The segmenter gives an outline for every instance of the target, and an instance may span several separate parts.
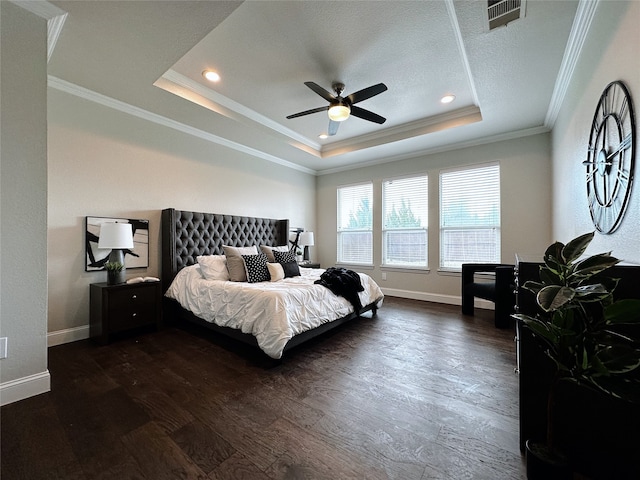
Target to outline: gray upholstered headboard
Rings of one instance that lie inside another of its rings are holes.
[[[224,254],[223,245],[239,246],[264,245],[275,246],[288,244],[289,226],[289,220],[283,220],[204,213],[178,210],[171,208],[162,210],[162,274],[163,292],[167,289],[178,271],[184,267],[196,263],[197,255],[207,255]]]

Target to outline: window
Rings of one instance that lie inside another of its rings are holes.
[[[440,175],[440,269],[460,269],[462,264],[471,262],[486,263],[500,263],[500,172],[498,163],[468,168],[442,171]]]
[[[428,177],[424,175],[416,177],[387,180],[383,182],[383,219],[382,223],[383,253],[383,266],[427,268]]]
[[[338,263],[363,264],[371,265],[373,261],[372,247],[373,243],[373,215],[372,206],[373,188],[372,183],[362,184],[337,188],[337,204],[338,208],[337,223],[337,239],[338,243],[337,254]]]

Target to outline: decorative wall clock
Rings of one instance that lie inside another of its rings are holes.
[[[615,81],[607,85],[600,98],[593,119],[588,147],[587,160],[582,163],[586,166],[586,186],[591,218],[596,229],[602,233],[607,234],[614,232],[619,226],[629,202],[633,180],[636,145],[635,139],[636,131],[632,99],[626,86],[620,81]]]

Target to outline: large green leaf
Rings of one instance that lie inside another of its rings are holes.
[[[569,264],[581,256],[585,251],[588,246],[592,240],[594,236],[594,232],[589,232],[591,233],[584,234],[572,240],[566,244],[561,253],[565,263]]]
[[[610,374],[621,374],[631,372],[640,366],[640,350],[639,350],[627,345],[616,345],[607,347],[598,352],[596,355],[598,359],[607,369]]]
[[[554,284],[559,285],[564,285],[565,283],[562,269],[558,268],[558,270],[553,270],[547,267],[540,268],[540,278],[541,282],[545,285],[550,285]]]
[[[549,346],[554,349],[557,345],[558,341],[558,337],[549,327],[548,323],[539,319],[531,317],[521,318],[529,329]]]
[[[621,261],[607,253],[601,253],[589,257],[583,260],[578,262],[572,267],[570,275],[578,281],[590,278],[594,275],[603,271],[615,265]]]
[[[546,312],[554,311],[572,301],[575,296],[575,290],[568,287],[557,285],[551,285],[543,288],[537,293],[537,301],[539,306]]]
[[[594,284],[590,285],[586,285],[574,288],[575,296],[576,300],[582,302],[592,302],[601,301],[612,295],[611,293],[603,284]]]
[[[532,292],[536,294],[545,286],[543,283],[530,280],[524,283],[523,288]]]
[[[604,314],[605,322],[609,325],[613,325],[636,324],[640,323],[640,300],[634,299],[622,299],[624,300],[619,300],[605,307]],[[640,343],[640,338],[636,340]]]

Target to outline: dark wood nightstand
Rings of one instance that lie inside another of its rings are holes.
[[[103,345],[109,343],[110,334],[123,332],[140,327],[154,325],[160,329],[162,320],[162,297],[161,282],[140,282],[142,283],[110,285],[106,283],[96,283],[90,285],[90,338]]]

